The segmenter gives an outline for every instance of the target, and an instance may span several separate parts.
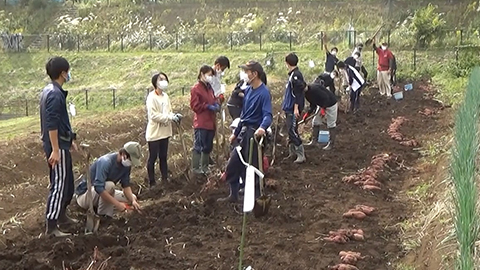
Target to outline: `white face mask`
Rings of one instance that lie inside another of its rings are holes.
[[[381,46],[382,50],[386,50],[387,48],[387,46],[382,46],[384,45]]]
[[[211,84],[213,81],[213,76],[209,75],[206,75],[205,78],[206,82]]]
[[[337,53],[336,51],[331,51],[331,53],[334,57]]]
[[[359,58],[358,55],[353,55],[353,58],[356,60]]]
[[[125,167],[131,167],[132,165],[132,163],[130,159],[125,159],[123,156],[122,159],[122,165]]]
[[[168,88],[168,84],[169,84],[167,81],[163,80],[162,81],[158,81],[157,83],[157,87],[162,90],[164,91]]]
[[[335,75],[332,73],[331,72],[330,77],[333,79],[335,79]]]
[[[240,80],[242,80],[246,82],[248,81],[248,76],[242,69],[239,74]]]

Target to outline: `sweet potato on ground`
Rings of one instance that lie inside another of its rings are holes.
[[[329,269],[336,270],[359,270],[358,268],[352,265],[348,264],[340,264],[333,266],[329,266]]]
[[[376,208],[368,206],[364,205],[357,205],[356,204],[355,209],[364,213],[367,215],[369,215],[376,210],[374,209]]]
[[[352,239],[353,237],[353,240],[359,241],[363,241],[364,239],[364,235],[356,233],[354,233]]]
[[[364,185],[363,188],[365,190],[373,191],[374,190],[381,190],[381,188],[377,186],[371,185]]]
[[[343,214],[343,217],[348,218],[353,218],[357,219],[362,220],[366,217],[366,214],[360,211],[351,209],[347,212]]]

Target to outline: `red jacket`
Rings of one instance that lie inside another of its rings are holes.
[[[214,92],[210,85],[207,86],[204,82],[198,81],[191,89],[191,93],[190,106],[194,113],[193,124],[193,128],[198,129],[215,130],[216,122],[216,113],[208,109],[208,105],[212,105],[216,103],[216,99],[214,95]]]
[[[390,60],[393,59],[393,55],[389,49],[388,51],[388,49],[384,51],[380,48],[376,47],[375,50],[378,56],[378,63],[377,70],[382,71],[388,71],[390,67]]]

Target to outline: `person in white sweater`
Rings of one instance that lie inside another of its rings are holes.
[[[167,75],[161,72],[152,76],[152,85],[154,86],[154,90],[149,93],[146,102],[148,117],[148,123],[146,129],[146,140],[148,144],[149,152],[149,156],[147,164],[148,180],[151,187],[156,184],[154,166],[158,157],[160,167],[161,177],[161,181],[168,181],[168,171],[167,158],[169,139],[172,135],[172,122],[179,124],[183,115],[177,113],[173,113],[172,110],[170,100],[166,92],[169,82]]]

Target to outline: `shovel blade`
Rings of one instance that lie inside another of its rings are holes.
[[[85,234],[92,234],[97,232],[99,227],[100,222],[100,218],[98,215],[90,213],[87,213],[87,218],[85,230]]]
[[[267,215],[271,204],[271,198],[265,195],[256,199],[253,211],[256,218],[261,217]]]

